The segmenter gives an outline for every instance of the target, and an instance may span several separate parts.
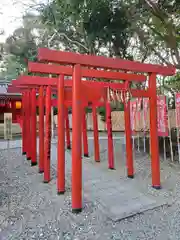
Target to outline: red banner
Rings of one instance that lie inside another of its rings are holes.
[[[143,98],[143,120],[144,130],[148,129],[148,121],[147,123],[148,117],[148,113],[149,103],[149,99],[147,98]]]
[[[175,99],[176,111],[176,125],[179,129],[180,125],[180,93],[176,93]]]
[[[161,136],[168,136],[168,125],[167,110],[166,97],[164,96],[158,96],[157,99],[157,114],[158,130],[158,135]]]
[[[137,103],[137,120],[140,125],[141,117],[141,110],[142,98],[138,98],[136,99]]]
[[[136,118],[137,106],[137,102],[136,101],[132,101],[130,102],[130,106],[131,120],[131,127],[133,134],[135,132],[136,124]]]

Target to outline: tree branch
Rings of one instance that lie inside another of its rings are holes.
[[[65,33],[60,33],[56,30],[54,30],[55,32],[48,41],[48,47],[50,47],[50,43],[54,38],[57,34],[59,37],[65,37],[67,41],[68,40],[70,43],[81,46],[83,48],[88,52],[89,52],[89,49],[85,46],[79,42],[75,40],[70,39]]]

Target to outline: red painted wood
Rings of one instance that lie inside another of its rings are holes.
[[[37,76],[28,76],[25,75],[18,77],[17,80],[13,80],[12,83],[13,86],[17,87],[21,85],[29,86],[32,85],[38,87],[38,85],[42,85],[46,86],[48,85],[53,86],[56,88],[57,88],[58,78],[53,78]],[[90,81],[92,80],[84,81],[86,80],[82,81],[82,85],[90,86],[95,88],[96,87],[103,87],[108,88],[108,87],[120,89],[126,89],[126,87],[124,83],[114,83],[104,82]],[[65,80],[65,85],[66,89],[68,86],[71,90],[73,84],[71,79],[69,80]]]
[[[109,169],[114,169],[114,151],[113,142],[112,129],[111,112],[111,107],[109,102],[107,102],[106,105],[106,121],[107,127],[108,143],[108,165]]]
[[[46,108],[46,117],[45,134],[45,148],[44,165],[44,182],[47,183],[50,181],[50,166],[51,148],[51,87],[49,86],[47,86],[46,95],[46,100],[45,104]]]
[[[81,87],[81,70],[80,65],[75,65],[73,75],[73,79],[76,79],[76,81],[73,81],[73,86],[72,93],[73,91],[72,106],[72,110],[73,114],[72,115],[72,211],[75,212],[80,212],[82,209],[82,167],[81,146],[81,135],[82,131],[81,127],[82,117],[82,107],[81,94],[82,96]]]
[[[128,60],[125,60],[117,58],[109,58],[102,56],[84,55],[70,52],[66,52],[44,48],[39,48],[38,51],[38,57],[39,61],[46,61],[59,63],[68,64],[80,64],[84,66],[98,67],[102,68],[115,69],[120,69],[128,71],[143,72],[150,73],[148,72],[155,73],[165,75],[174,75],[175,73],[175,68],[172,66],[167,67],[158,65],[141,63]]]
[[[83,142],[84,156],[87,157],[89,156],[88,149],[88,143],[87,132],[87,128],[86,115],[86,111],[85,113],[86,108],[83,108],[82,121],[82,130]]]
[[[111,71],[99,70],[94,69],[82,68],[82,77],[94,78],[99,79],[97,78],[102,78],[112,80],[124,80],[140,82],[146,81],[147,77],[144,75],[129,73]],[[64,66],[60,65],[50,64],[39,63],[29,62],[28,64],[28,68],[29,72],[47,74],[63,74],[67,76],[72,76],[73,68],[70,66]]]
[[[37,76],[28,76],[22,75],[17,78],[17,80],[13,80],[12,82],[13,86],[18,86],[19,84],[24,85],[22,84],[27,85],[34,85],[36,86],[41,85],[39,86],[43,85],[46,86],[50,85],[51,86],[56,86],[57,88],[58,78],[43,77]],[[67,86],[72,86],[72,82],[67,82]]]
[[[37,133],[36,126],[37,121],[36,118],[36,93],[35,89],[32,89],[31,92],[31,100],[30,98],[31,102],[31,144],[30,142],[31,146],[31,164],[32,166],[37,165],[37,136],[36,131]]]
[[[124,107],[124,112],[125,128],[126,144],[126,161],[127,171],[127,175],[129,178],[133,178],[134,176],[133,158],[132,145],[132,135],[131,124],[130,107],[130,101],[128,101],[127,105],[125,102]]]
[[[93,126],[94,142],[94,157],[96,162],[100,162],[100,158],[99,143],[99,137],[98,126],[97,115],[96,106],[94,105],[93,104],[92,109],[93,122]]]
[[[9,85],[7,89],[7,93],[19,93],[20,91],[19,87],[16,87],[12,85]]]
[[[61,75],[58,82],[58,145],[57,154],[58,158],[57,167],[57,188],[58,194],[63,194],[65,191],[65,120],[65,116],[64,97],[64,75]]]
[[[24,91],[22,90],[27,88],[32,88],[36,85],[38,86],[45,85],[53,85],[54,87],[55,92],[57,92],[57,84],[58,80],[57,78],[53,79],[53,82],[50,81],[51,78],[48,78],[36,76],[23,76],[19,79],[21,80],[16,80],[12,81],[11,93],[12,92],[17,92],[17,89],[21,89],[21,91]],[[112,89],[116,90],[116,89],[120,90],[122,89],[124,90],[128,88],[122,83],[111,83],[101,82],[87,81],[83,81],[83,85],[84,84],[87,86],[91,87],[90,92],[92,91],[92,88],[94,88],[93,90],[93,94],[95,90],[96,91],[97,88],[101,88],[102,87],[106,88],[110,87]],[[148,90],[142,90],[134,89],[130,89],[131,92],[133,97],[149,97],[150,95]],[[65,86],[67,87],[72,87],[72,80],[66,80],[65,82]],[[71,88],[69,88],[69,90],[66,89],[65,91],[70,94],[71,90]],[[15,86],[15,88],[13,91],[13,87]],[[94,96],[90,97],[93,98],[94,98]],[[89,89],[85,90],[88,91],[88,90]],[[103,91],[102,88],[101,91]]]
[[[26,139],[25,141],[26,137],[26,120],[25,116],[26,117],[25,113],[26,109],[26,98],[25,93],[23,93],[22,98],[22,113],[21,117],[22,121],[22,154],[25,154],[26,152]]]
[[[142,90],[134,89],[130,89],[130,91],[132,95],[134,98],[138,98],[142,97],[146,98],[150,97],[150,95],[149,90]]]
[[[156,74],[150,74],[150,83],[149,87],[151,95],[150,102],[150,137],[151,155],[151,162],[152,180],[152,186],[157,189],[158,189],[161,187],[160,180],[160,169],[159,150],[158,134],[157,125],[157,102],[156,83]]]
[[[65,106],[65,122],[66,136],[66,143],[67,149],[71,149],[70,132],[70,128],[69,124],[70,126],[69,121],[68,109],[65,103],[66,108]],[[71,105],[72,107],[72,102]]]
[[[42,86],[39,89],[38,103],[39,109],[39,173],[43,173],[44,171],[44,105],[45,101],[44,96],[44,90]]]
[[[72,94],[69,89],[65,89],[65,95],[67,99],[66,98],[65,105],[67,107],[71,107],[72,105],[72,97],[69,97],[73,95]],[[35,85],[29,85],[31,86],[25,85],[23,86],[18,86],[18,88],[16,88],[19,92],[23,93],[24,91],[29,90],[33,88],[34,88]],[[92,103],[96,103],[96,105],[97,107],[104,106],[104,101],[102,102],[97,102],[95,98],[94,97],[90,99]],[[51,102],[52,106],[56,107],[57,105],[57,99],[52,99]],[[82,103],[84,107],[87,107],[88,105],[89,100],[87,99],[85,99],[83,103]],[[55,93],[57,93],[57,89],[54,87],[53,89],[52,87],[52,92]],[[39,93],[39,90],[38,90],[40,86],[40,84],[38,88],[37,86],[36,93]],[[17,93],[17,90],[11,92],[16,93]],[[37,102],[37,106],[39,106],[38,100]],[[99,96],[99,91],[97,88],[97,90]],[[105,95],[104,93],[104,89],[103,91],[103,95]],[[13,90],[13,87],[12,88]],[[91,92],[91,89],[90,90]]]
[[[30,160],[31,158],[31,144],[28,143],[31,143],[31,92],[29,91],[27,91],[27,111],[26,115],[27,125],[27,133],[28,131],[27,138],[27,160]]]
[[[28,136],[29,134],[28,129],[29,131],[28,126],[28,122],[30,121],[27,121],[28,117],[27,119],[28,104],[28,93],[29,92],[25,91],[25,147],[26,157],[28,154]]]

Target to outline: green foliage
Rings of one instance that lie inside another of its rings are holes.
[[[106,108],[104,107],[101,107],[97,108],[97,111],[100,116],[101,116],[101,120],[104,121],[106,121]]]
[[[92,108],[90,107],[86,107],[85,110],[86,113],[91,113],[92,112]]]
[[[180,90],[180,72],[178,72],[175,76],[167,78],[167,80],[165,82],[166,88],[167,86],[170,90],[171,88],[171,91],[175,92],[179,92]]]
[[[54,107],[53,110],[53,114],[56,115],[58,114],[58,110],[57,107]]]
[[[132,17],[133,22],[131,27],[136,33],[140,42],[140,47],[141,51],[145,51],[150,56],[148,57],[151,61],[167,65],[171,63],[179,69],[180,69],[180,39],[179,35],[180,27],[180,14],[179,16],[180,8],[180,4],[179,0],[171,1],[166,0],[160,1],[147,0],[143,1],[135,1],[136,3],[131,5],[130,10]]]
[[[75,51],[93,53],[102,53],[102,48],[106,48],[107,55],[115,56],[119,56],[125,58],[132,58],[132,56],[127,53],[128,43],[129,45],[129,40],[132,34],[128,29],[130,22],[126,16],[126,6],[123,4],[119,4],[118,6],[114,6],[112,1],[105,0],[93,1],[89,0],[85,1],[72,1],[60,0],[58,1],[54,0],[42,10],[42,19],[44,23],[48,26],[50,30],[55,29],[62,34],[66,34],[67,37],[58,39],[65,45],[66,49],[70,49]]]
[[[165,0],[161,1],[145,0],[123,0],[119,1],[111,0],[85,0],[52,0],[45,4],[36,7],[40,15],[34,15],[29,13],[23,16],[23,24],[21,28],[16,29],[12,35],[8,37],[4,45],[1,44],[1,56],[3,63],[1,68],[0,77],[10,81],[15,78],[21,73],[27,71],[27,60],[36,61],[37,47],[52,47],[56,49],[63,49],[67,51],[71,51],[101,55],[105,55],[113,57],[117,57],[145,62],[158,63],[167,65],[170,63],[180,70],[180,0],[171,1]],[[179,73],[176,78],[169,78],[163,86],[170,92],[179,90]],[[112,110],[116,107],[120,110],[124,108],[122,104],[121,106],[112,106]]]
[[[124,104],[122,103],[117,102],[115,103],[111,103],[111,110],[114,111],[124,111]]]
[[[23,60],[25,61],[30,60],[34,60],[36,55],[36,44],[34,41],[33,36],[29,30],[30,29],[21,28],[19,28],[15,30],[12,36],[8,37],[6,41],[6,48],[9,53],[19,57]]]
[[[3,64],[1,68],[0,77],[5,79],[9,81],[16,78],[17,76],[23,72],[26,72],[27,68],[27,65],[28,61],[36,61],[37,50],[37,46],[34,34],[33,35],[33,30],[35,27],[35,25],[29,23],[31,22],[32,23],[33,16],[32,15],[29,22],[29,15],[26,15],[28,16],[23,18],[23,26],[19,28],[15,29],[15,30],[12,35],[7,38],[5,43],[3,46]]]
[[[13,55],[9,55],[5,57],[2,67],[1,67],[2,69],[0,73],[0,78],[5,80],[6,81],[11,81],[12,79],[16,79],[16,78],[20,73],[23,69],[24,66],[23,65],[21,62],[21,59]]]

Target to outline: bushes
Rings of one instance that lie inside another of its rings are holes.
[[[101,120],[104,121],[106,121],[106,108],[104,107],[99,107],[97,110],[98,114],[101,116]]]

